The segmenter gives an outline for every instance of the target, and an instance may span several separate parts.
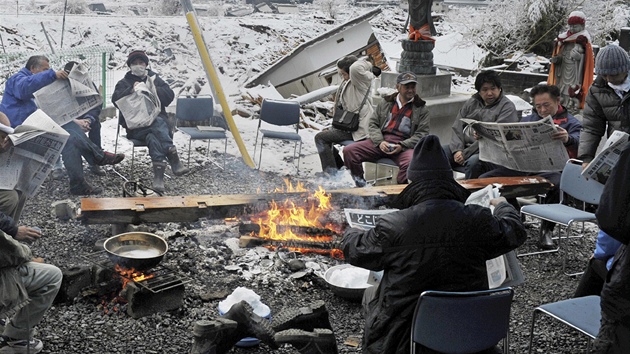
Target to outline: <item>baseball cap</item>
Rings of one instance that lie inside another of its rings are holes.
[[[414,73],[410,72],[403,72],[398,75],[397,80],[397,84],[402,84],[404,85],[410,83],[417,83],[417,77]]]

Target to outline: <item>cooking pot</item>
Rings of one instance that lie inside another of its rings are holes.
[[[130,232],[120,234],[109,238],[105,241],[103,246],[112,262],[124,268],[129,269],[133,268],[140,271],[149,269],[159,264],[168,249],[168,245],[166,241],[160,237],[154,234],[143,232]]]

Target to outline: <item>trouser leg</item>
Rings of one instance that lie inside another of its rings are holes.
[[[171,147],[173,146],[172,139],[169,135],[168,126],[164,120],[159,115],[150,126],[131,130],[128,130],[128,136],[133,139],[144,141],[147,145],[151,159],[155,162],[166,161],[166,155]]]
[[[23,192],[15,190],[0,190],[0,211],[7,215],[12,217],[16,223],[18,222],[26,200],[26,196]]]
[[[367,139],[362,141],[357,142],[345,147],[343,150],[345,166],[349,169],[354,178],[360,181],[364,181],[364,170],[362,164],[364,162],[374,162],[383,157],[387,156],[379,150],[370,139]]]
[[[32,336],[34,327],[41,321],[45,313],[50,307],[56,295],[60,288],[62,280],[62,271],[54,265],[33,262],[29,262],[19,268],[21,279],[27,291],[30,301],[28,304],[19,310],[6,326],[3,334],[8,337],[18,339],[27,339]]]
[[[407,175],[407,171],[409,164],[413,157],[413,149],[407,149],[399,154],[391,157],[392,160],[395,161],[399,168],[399,171],[397,177],[397,184],[405,184],[408,182]]]
[[[100,121],[98,117],[97,116],[95,120],[90,126],[90,130],[88,134],[89,139],[93,142],[95,146],[102,150],[101,129],[101,125]]]
[[[473,154],[466,160],[464,164],[465,174],[465,179],[475,179],[480,177],[481,175],[498,167],[498,166],[492,163],[479,160],[479,154]]]
[[[335,153],[336,150],[333,144],[348,140],[353,140],[351,133],[332,128],[316,134],[314,139],[316,148],[319,156],[322,168],[322,171],[330,173],[338,169],[338,165],[336,159],[339,155]]]

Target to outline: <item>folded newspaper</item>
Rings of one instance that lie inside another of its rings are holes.
[[[10,190],[15,189],[24,192],[28,197],[32,197],[50,172],[58,158],[68,138],[69,134],[41,110],[37,110],[26,119],[23,124],[17,127],[12,134],[7,135],[14,145],[7,151],[0,154],[0,189]]]
[[[133,129],[150,126],[154,121],[161,111],[161,105],[154,82],[155,76],[147,78],[146,83],[141,82],[136,85],[132,94],[120,98],[115,104],[119,109],[123,115],[128,128]]]
[[[56,122],[60,126],[80,117],[95,107],[102,105],[102,98],[88,74],[88,68],[83,64],[79,64],[74,66],[70,73],[67,80],[57,80],[34,93],[35,100],[38,107]]]
[[[566,148],[560,140],[552,139],[552,134],[558,131],[551,117],[547,117],[538,121],[532,122],[504,123],[484,122],[468,119],[462,119],[462,121],[472,127],[479,136],[479,156],[480,160],[491,162],[511,169],[526,172],[550,172],[561,171],[569,158]]]
[[[515,252],[511,251],[499,257],[486,261],[489,289],[494,288],[521,285],[524,281],[524,277],[518,261]],[[391,212],[397,211],[399,209],[374,210],[352,209],[344,209],[345,216],[350,227],[369,229],[374,227],[381,216]],[[486,186],[486,187],[471,194],[465,204],[475,204],[487,207],[494,208],[489,205],[490,200],[499,196],[498,188],[491,185]],[[369,279],[380,279],[382,272],[375,272],[371,271]]]
[[[630,142],[630,135],[621,131],[614,131],[608,139],[602,149],[587,166],[582,173],[583,177],[591,178],[604,185],[610,175],[612,169],[618,161],[622,151],[627,148]]]

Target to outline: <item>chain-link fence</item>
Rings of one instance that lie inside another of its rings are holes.
[[[89,69],[89,75],[102,94],[104,105],[110,101],[115,85],[113,74],[108,68],[107,64],[115,51],[114,47],[86,47],[84,48],[75,48],[59,50],[54,52],[31,51],[8,53],[0,53],[0,93],[4,92],[4,85],[8,78],[24,67],[29,57],[36,55],[44,55],[49,59],[50,67],[56,70],[62,69],[68,61],[75,61],[83,63],[87,65]]]

